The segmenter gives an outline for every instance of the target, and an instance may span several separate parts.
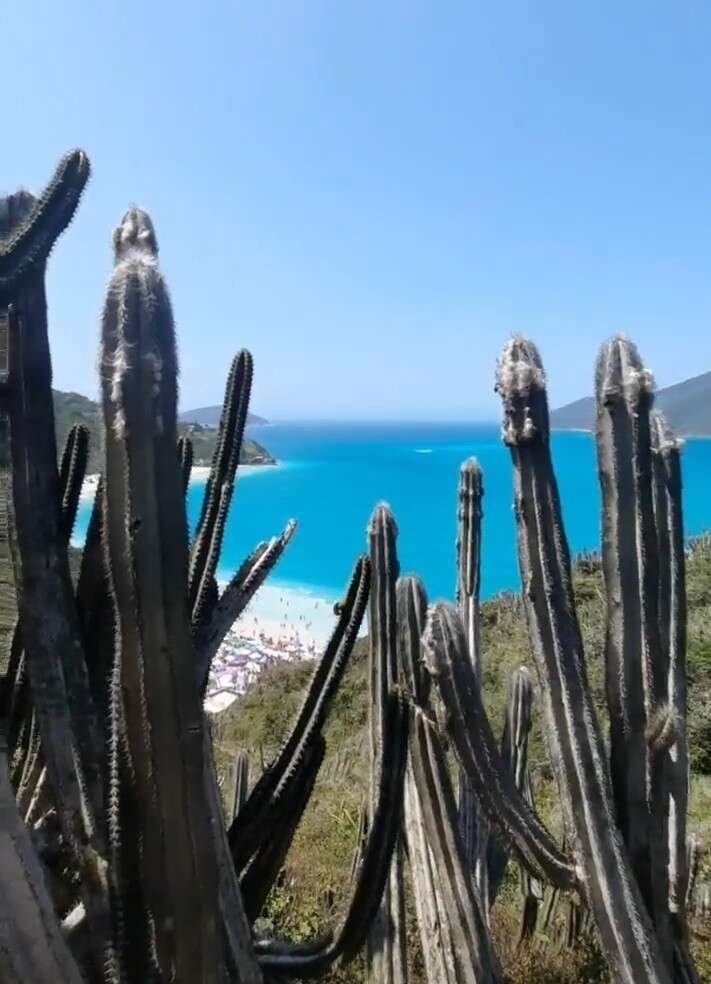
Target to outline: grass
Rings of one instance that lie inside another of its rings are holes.
[[[264,931],[303,942],[330,929],[341,914],[348,898],[351,866],[356,845],[359,813],[364,797],[368,773],[366,644],[360,641],[350,662],[326,728],[327,755],[312,799],[297,832],[279,883],[269,898],[264,915]],[[711,541],[704,539],[694,542],[688,556],[689,640],[689,729],[691,758],[695,772],[692,778],[689,826],[698,833],[705,852],[701,877],[711,877],[711,602]],[[245,695],[216,719],[214,732],[219,771],[226,773],[235,750],[246,749],[250,756],[253,780],[284,739],[298,708],[313,668],[309,663],[276,665],[266,670]],[[609,978],[593,940],[562,950],[537,939],[530,945],[516,948],[520,908],[515,867],[510,865],[505,885],[493,911],[493,934],[507,984],[568,984],[606,982]],[[521,664],[533,667],[520,597],[508,592],[482,605],[482,635],[485,658],[484,685],[487,707],[497,734],[502,727],[509,675]],[[585,643],[590,683],[600,713],[604,716],[604,599],[600,567],[595,557],[581,557],[575,567],[575,585],[579,617]],[[560,831],[560,817],[540,713],[536,710],[530,752],[538,810],[552,829]],[[364,979],[364,963],[360,960],[332,975],[333,980],[356,983]],[[421,962],[419,937],[410,913],[410,956],[416,981]],[[705,982],[711,983],[711,958],[704,956],[708,941],[695,939],[695,949]]]

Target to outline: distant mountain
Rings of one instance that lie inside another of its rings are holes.
[[[711,372],[707,372],[679,383],[657,390],[655,397],[655,406],[664,412],[670,425],[679,436],[711,436]],[[585,397],[551,412],[551,426],[558,430],[590,430],[594,429],[595,406],[593,397]]]
[[[58,448],[60,452],[64,445],[68,432],[72,426],[78,423],[84,424],[90,431],[90,456],[87,470],[89,474],[98,472],[102,466],[102,448],[101,433],[102,427],[101,410],[98,403],[80,394],[54,390],[53,394]],[[195,464],[209,464],[215,447],[217,434],[217,428],[199,424],[179,424],[178,432],[188,434],[193,442]],[[267,450],[255,441],[246,439],[243,444],[241,462],[248,464],[273,464],[274,460]]]
[[[221,415],[222,406],[215,405],[206,407],[198,408],[183,412],[178,416],[181,423],[198,424],[209,427],[218,427]],[[254,426],[266,425],[270,422],[262,417],[251,413],[248,414],[247,423]]]

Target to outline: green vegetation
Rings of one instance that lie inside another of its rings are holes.
[[[63,447],[70,429],[78,423],[87,427],[90,433],[90,450],[88,473],[95,473],[101,470],[103,453],[101,408],[98,403],[80,394],[53,390],[56,433],[58,447]],[[185,423],[178,426],[178,434],[189,436],[193,444],[195,465],[210,465],[218,436],[218,427],[199,424]],[[242,446],[241,463],[265,465],[274,464],[274,459],[262,445],[251,439],[245,439]]]
[[[351,865],[358,835],[359,815],[369,774],[367,640],[359,640],[325,728],[327,754],[314,793],[295,838],[283,872],[268,902],[265,932],[303,941],[331,928],[348,896]],[[693,541],[688,552],[689,658],[689,716],[690,754],[693,772],[689,822],[703,843],[705,870],[711,872],[711,549],[711,537]],[[314,667],[310,662],[277,664],[264,672],[247,693],[214,720],[218,769],[227,776],[234,753],[240,748],[249,752],[252,782],[288,734]],[[513,946],[518,937],[520,909],[516,866],[510,863],[506,882],[493,910],[493,931],[509,984],[547,982],[551,984],[608,981],[607,972],[594,945],[577,945],[574,952],[543,946],[540,937],[522,953]],[[520,596],[507,592],[481,605],[486,707],[498,734],[503,727],[509,674],[522,664],[534,669]],[[588,660],[590,680],[599,715],[605,715],[603,647],[605,619],[603,581],[597,556],[580,556],[575,566],[575,591]],[[537,703],[529,752],[538,812],[557,833],[560,828],[559,803],[548,758],[541,706]],[[333,979],[361,981],[365,967],[360,959]],[[701,940],[695,953],[705,980],[711,982],[711,968]],[[415,968],[419,965],[419,939],[412,914],[410,940]]]
[[[222,408],[222,405],[213,405],[205,407],[197,408],[180,413],[178,419],[179,423],[194,424],[199,424],[203,426],[217,428],[219,425]],[[255,414],[249,413],[247,419],[247,424],[257,426],[266,425],[270,422],[264,418]]]

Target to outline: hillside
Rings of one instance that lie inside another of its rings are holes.
[[[676,384],[657,390],[654,404],[665,413],[672,428],[681,436],[711,436],[711,372],[707,372]],[[560,430],[591,430],[594,426],[594,398],[584,397],[551,412],[551,427]]]
[[[186,423],[198,424],[208,427],[218,427],[222,410],[221,406],[215,405],[188,410],[179,414],[179,422]],[[247,421],[248,425],[255,426],[261,426],[266,425],[270,422],[262,417],[249,413]]]
[[[68,432],[73,425],[80,423],[88,427],[91,437],[88,473],[95,473],[102,468],[101,451],[101,411],[98,403],[80,394],[54,390],[55,421],[58,445],[61,451]],[[179,433],[189,433],[194,446],[195,464],[209,464],[214,450],[217,434],[217,427],[186,424],[180,424]],[[241,462],[245,464],[274,464],[275,460],[263,446],[254,440],[246,439],[243,444]]]
[[[298,941],[327,932],[335,924],[350,887],[350,870],[359,830],[359,813],[365,794],[369,763],[366,641],[360,641],[351,660],[326,727],[326,757],[316,787],[287,860],[286,869],[266,905],[266,932]],[[694,545],[688,559],[688,616],[689,738],[692,777],[689,825],[699,836],[704,858],[700,878],[709,879],[711,840],[711,647],[707,626],[711,620],[711,540],[705,538]],[[225,776],[235,750],[246,749],[250,757],[250,783],[258,779],[261,763],[268,762],[287,735],[314,667],[308,663],[282,663],[268,669],[248,692],[213,720],[219,769]],[[510,864],[508,879],[493,911],[493,930],[504,971],[504,984],[609,984],[609,977],[602,971],[594,950],[583,945],[560,952],[542,945],[516,950],[520,905],[516,868]],[[520,596],[509,592],[482,604],[485,700],[496,734],[501,732],[509,675],[522,663],[533,666]],[[575,567],[575,588],[594,698],[601,714],[604,703],[604,673],[602,655],[605,622],[600,563],[595,557],[582,558]],[[546,822],[560,837],[561,819],[543,731],[540,701],[534,711],[534,728],[530,753],[537,808]],[[361,984],[365,977],[362,959],[330,977],[332,984]],[[411,920],[407,943],[413,948],[412,984],[421,984],[419,942]],[[711,953],[703,959],[703,942],[697,951],[703,981],[711,982]]]

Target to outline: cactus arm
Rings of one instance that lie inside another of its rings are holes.
[[[249,757],[246,751],[242,750],[236,754],[233,765],[233,785],[228,816],[230,825],[234,820],[247,799],[249,790]]]
[[[480,901],[474,890],[458,825],[454,796],[442,747],[432,725],[422,710],[413,706],[411,726],[411,749],[413,770],[424,817],[427,840],[430,845],[439,888],[448,918],[447,923],[451,938],[452,950],[448,957],[454,963],[449,974],[457,980],[478,984],[489,984],[500,979]]]
[[[422,952],[428,984],[449,984],[457,979],[450,957],[454,951],[434,858],[428,841],[422,804],[416,786],[410,749],[405,777],[404,794],[404,836],[412,884],[412,894],[421,940]],[[414,576],[400,577],[397,583],[397,611],[399,662],[402,669],[404,686],[418,707],[429,707],[429,678],[422,665],[421,638],[426,623],[427,601],[425,589],[420,579]],[[414,740],[411,726],[411,747]]]
[[[184,493],[187,494],[192,470],[194,454],[193,444],[189,437],[183,436],[178,439],[177,446],[178,456],[183,483]]]
[[[689,766],[686,733],[687,691],[686,668],[686,611],[685,556],[682,509],[681,442],[674,436],[660,412],[652,414],[652,439],[655,505],[660,567],[659,609],[661,642],[668,655],[668,714],[673,726],[674,737],[666,764],[669,795],[668,833],[669,843],[669,909],[675,949],[675,972],[679,980],[696,981],[697,977],[688,949],[687,904],[690,875],[686,821],[688,806]]]
[[[235,623],[278,562],[295,534],[297,527],[295,521],[291,520],[280,535],[272,538],[268,543],[259,544],[239,568],[223,591],[212,612],[209,622],[195,627],[195,643],[197,655],[198,682],[203,694],[206,690],[210,668],[220,646]]]
[[[457,549],[457,601],[465,631],[470,658],[477,676],[481,677],[480,610],[481,528],[483,487],[483,473],[476,459],[470,458],[463,464],[460,471]]]
[[[454,984],[458,979],[457,954],[446,908],[436,859],[430,846],[423,807],[413,768],[413,747],[416,740],[415,729],[411,726],[411,746],[405,779],[404,798],[404,833],[412,884],[412,893],[420,934],[427,981],[431,984]],[[397,609],[399,660],[407,690],[417,705],[422,708],[429,707],[429,678],[422,665],[421,637],[426,623],[427,601],[424,587],[418,578],[409,576],[399,579],[397,585]],[[452,913],[455,919],[459,918],[458,913]]]
[[[253,375],[253,362],[250,353],[243,349],[233,360],[228,378],[216,446],[204,496],[202,509],[191,553],[189,575],[189,593],[194,623],[205,621],[204,607],[209,583],[216,571],[228,512],[232,497],[247,416]]]
[[[370,561],[363,555],[357,561],[336,626],[312,677],[306,696],[291,732],[275,760],[259,779],[229,830],[229,840],[237,870],[241,871],[269,830],[265,826],[266,817],[278,809],[279,792],[306,745],[320,732],[345,669],[361,624],[370,588]]]
[[[59,492],[44,284],[39,272],[17,296],[10,315],[12,374],[15,381],[10,410],[11,451],[13,478],[13,508],[16,519],[16,535],[12,537],[15,570],[20,574],[20,615],[24,645],[30,657],[25,661],[50,783],[65,837],[70,845],[82,875],[82,892],[93,934],[95,960],[103,962],[108,933],[108,898],[105,874],[103,831],[98,821],[103,797],[96,724],[87,679],[67,557],[58,508]],[[8,215],[15,207],[6,200]]]
[[[56,240],[71,221],[89,176],[89,160],[82,151],[78,150],[65,156],[59,164],[51,181],[41,196],[33,201],[33,207],[4,239],[0,239],[0,307],[6,306],[13,299],[27,278],[43,266]],[[1,207],[5,214],[0,216],[0,222],[6,219],[8,208],[7,204]]]
[[[281,798],[280,822],[272,836],[262,844],[241,877],[240,884],[246,916],[250,924],[258,917],[283,865],[295,834],[311,796],[326,750],[326,742],[320,734],[306,749],[294,772],[294,780]]]
[[[45,876],[27,830],[19,815],[8,777],[6,749],[0,746],[0,869],[2,873],[2,891],[0,895],[0,949],[2,953],[2,979],[9,984],[57,984],[81,984],[83,978],[64,940],[46,885]]]
[[[204,719],[195,682],[194,657],[186,592],[188,568],[187,526],[182,483],[176,452],[177,363],[172,312],[165,284],[158,268],[155,235],[148,215],[135,208],[127,213],[114,238],[116,260],[103,317],[102,383],[107,461],[106,527],[110,567],[120,630],[124,708],[131,759],[138,777],[140,767],[139,800],[145,848],[147,901],[155,920],[162,973],[205,984],[219,980],[217,867],[211,821],[205,798]]]
[[[92,694],[99,722],[103,722],[104,730],[109,719],[109,693],[115,655],[114,624],[115,620],[114,607],[110,589],[104,528],[104,494],[105,482],[103,476],[98,481],[81,559],[76,591],[76,601],[87,660],[87,667]]]
[[[427,707],[429,700],[429,676],[424,670],[421,647],[421,637],[426,623],[427,609],[427,596],[423,583],[415,576],[407,576],[398,579],[396,587],[397,624],[398,628],[398,653],[399,663],[402,669],[403,682],[409,694],[418,706]]]
[[[382,719],[390,690],[398,681],[397,649],[396,586],[399,570],[396,548],[397,527],[392,513],[387,505],[382,504],[375,509],[368,527],[369,552],[373,574],[369,611],[370,657],[370,680],[373,699],[370,727],[372,761],[378,761],[382,730]],[[378,785],[378,777],[374,775],[371,787],[371,798],[374,808],[374,795]]]
[[[228,980],[237,980],[245,984],[262,984],[262,976],[255,958],[249,924],[245,914],[237,872],[233,862],[225,825],[221,797],[216,774],[214,756],[209,728],[205,726],[203,734],[203,748],[206,797],[210,813],[218,867],[218,881],[222,936],[225,944]]]
[[[81,425],[75,425],[69,432],[62,456],[59,477],[61,509],[60,528],[68,544],[74,524],[82,484],[88,458],[89,430]],[[11,659],[7,675],[14,683],[11,693],[11,701],[7,729],[9,749],[14,752],[22,718],[31,712],[31,702],[22,646],[22,631],[21,622],[18,618],[13,628],[11,647]],[[32,767],[25,766],[20,784],[22,800],[25,808],[29,797],[33,795],[34,784],[39,774],[39,735],[33,753]]]
[[[461,620],[453,606],[441,602],[431,609],[423,641],[427,668],[437,685],[446,711],[445,726],[460,765],[472,782],[479,801],[492,822],[515,846],[521,858],[535,875],[563,888],[574,887],[576,875],[570,862],[563,854],[517,790],[511,776],[503,767],[480,696],[477,682],[470,662]]]
[[[70,541],[76,518],[83,483],[88,462],[89,448],[89,429],[82,425],[76,425],[70,430],[62,458],[60,473],[60,486],[62,490],[61,527],[67,543]]]
[[[523,666],[512,674],[510,682],[506,716],[501,742],[501,758],[503,766],[513,778],[516,787],[533,810],[533,800],[527,764],[528,756],[528,740],[532,722],[532,712],[534,697],[533,683],[530,672]],[[489,885],[489,895],[490,905],[495,899],[504,876],[509,854],[507,844],[499,838],[491,837],[488,847]],[[530,879],[529,874],[521,875],[524,880]]]
[[[504,404],[504,439],[511,449],[515,476],[515,499],[521,573],[530,639],[543,685],[544,701],[552,759],[563,783],[566,810],[575,829],[575,855],[584,873],[583,882],[585,896],[594,914],[607,959],[621,984],[669,984],[669,975],[657,945],[615,823],[604,746],[589,692],[581,637],[573,599],[569,551],[562,523],[559,496],[550,458],[548,408],[541,360],[533,344],[517,337],[506,346],[499,363],[497,385]]]
[[[401,821],[402,795],[407,755],[408,718],[406,704],[393,693],[387,700],[383,722],[383,739],[380,745],[382,757],[377,769],[379,784],[374,813],[356,882],[346,916],[334,940],[319,949],[314,949],[314,945],[290,947],[280,944],[263,943],[255,946],[260,966],[266,975],[310,978],[321,975],[326,968],[336,962],[340,965],[348,963],[364,945],[368,930],[377,913],[388,878]]]

